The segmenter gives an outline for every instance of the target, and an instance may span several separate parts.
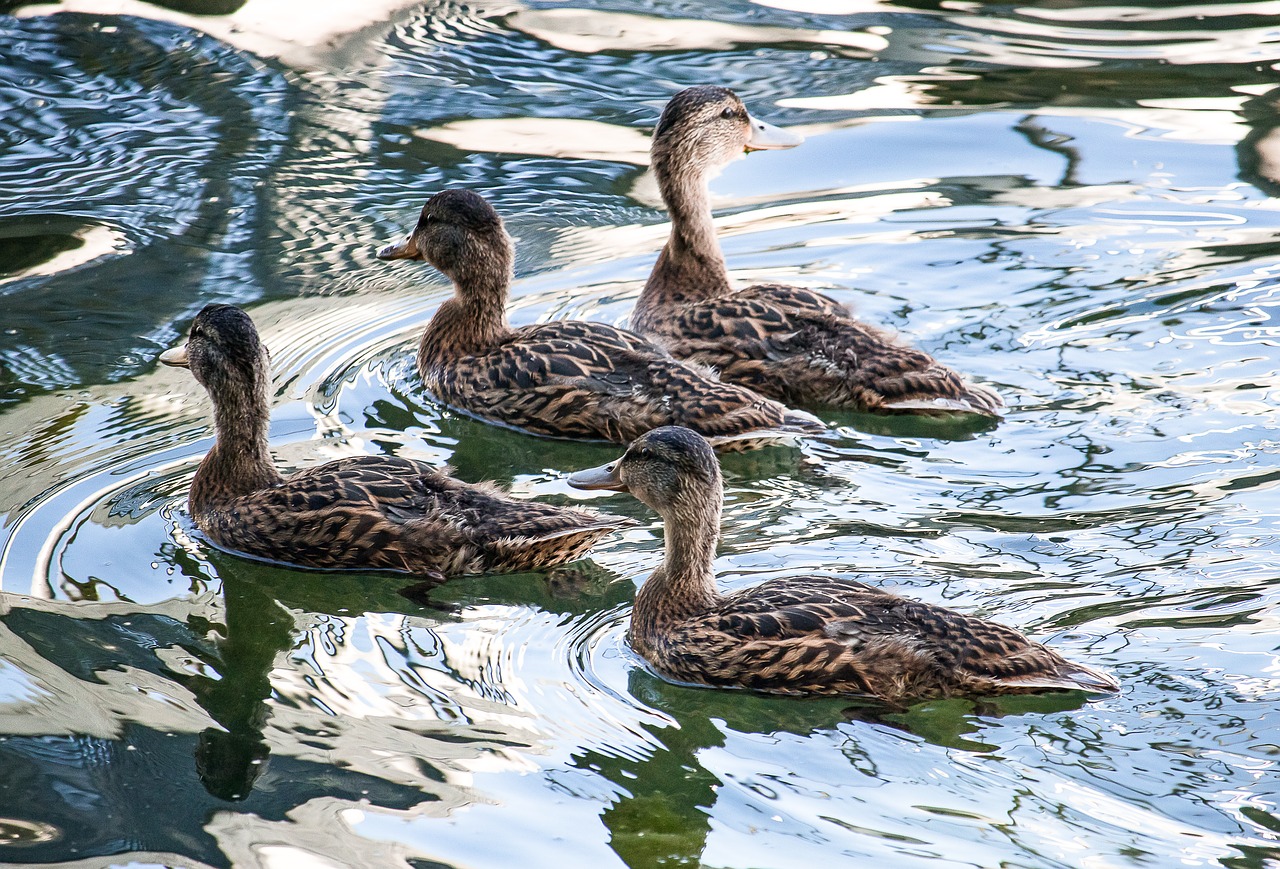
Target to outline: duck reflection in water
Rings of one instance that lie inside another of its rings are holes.
[[[295,620],[289,612],[254,582],[228,578],[222,583],[225,612],[224,636],[218,644],[215,665],[218,679],[188,679],[188,686],[218,726],[205,728],[198,736],[195,750],[196,772],[209,794],[226,801],[244,800],[267,767],[270,752],[263,733],[269,713],[267,703],[271,693],[270,672],[275,655],[291,646]]]
[[[773,783],[764,769],[744,779],[733,765],[736,750],[746,742],[783,746],[811,744],[816,751],[830,750],[837,765],[824,767],[841,786],[860,781],[878,785],[889,772],[880,766],[886,754],[895,754],[902,749],[894,733],[907,733],[933,744],[970,752],[997,752],[1000,746],[980,741],[988,719],[1026,711],[1040,715],[1079,707],[1086,699],[1078,691],[1044,695],[1010,695],[986,699],[950,698],[922,702],[900,710],[878,701],[839,697],[790,698],[755,692],[738,692],[729,703],[722,694],[665,681],[644,667],[633,667],[628,679],[629,693],[642,703],[671,717],[678,725],[653,729],[654,748],[642,756],[603,749],[587,751],[575,758],[574,766],[604,777],[615,786],[616,795],[600,816],[609,833],[609,844],[627,866],[701,865],[715,818],[723,818],[756,797],[742,791]]]

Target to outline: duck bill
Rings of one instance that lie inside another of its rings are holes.
[[[750,137],[746,145],[746,151],[788,149],[804,143],[804,137],[768,123],[749,115],[748,120],[750,127]]]
[[[584,470],[573,473],[567,478],[567,482],[573,487],[586,490],[611,490],[625,492],[629,491],[626,485],[619,476],[620,460],[598,467]]]
[[[418,260],[422,259],[412,233],[400,241],[385,246],[376,252],[377,258],[383,260],[391,260],[410,259]]]
[[[189,368],[189,360],[185,344],[184,346],[172,348],[163,352],[158,358],[160,362],[166,365],[174,367]]]

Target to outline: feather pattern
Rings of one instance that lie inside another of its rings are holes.
[[[681,424],[711,437],[769,430],[800,432],[822,431],[811,418],[791,411],[743,387],[717,381],[707,373],[678,362],[634,334],[600,323],[560,321],[512,330],[485,353],[444,359],[425,345],[419,356],[421,373],[427,389],[445,403],[540,435],[626,442],[659,425]]]
[[[513,258],[511,244],[499,217],[482,197],[465,190],[447,190],[431,198],[410,238],[379,253],[384,259],[426,258],[455,282],[455,295],[443,304],[422,335],[417,362],[426,388],[440,401],[480,417],[546,436],[577,439],[601,439],[623,443],[658,425],[682,424],[709,436],[735,436],[753,432],[816,433],[826,429],[813,415],[790,409],[743,386],[720,382],[709,369],[677,360],[649,339],[605,324],[566,320],[511,329],[504,315]]]
[[[191,510],[197,524],[212,541],[229,550],[315,568],[349,568],[355,566],[420,574],[438,572],[447,575],[518,571],[559,565],[580,558],[602,536],[628,523],[583,511],[512,500],[494,486],[465,484],[415,460],[371,455],[339,460],[295,474],[274,487],[228,498],[207,498],[199,488],[191,492]]]
[[[858,321],[837,301],[804,288],[765,283],[733,291],[712,220],[707,180],[713,171],[757,147],[789,147],[802,141],[762,138],[760,130],[776,130],[751,117],[733,91],[716,87],[694,87],[675,95],[664,111],[651,144],[654,171],[671,216],[672,230],[632,314],[631,326],[667,347],[676,357],[713,367],[723,380],[741,384],[775,400],[803,405],[843,407],[879,413],[974,413],[996,416],[1003,402],[994,391],[970,383],[922,351],[905,346],[884,331]]]
[[[638,592],[628,636],[633,647],[663,675],[682,682],[781,693],[858,694],[894,702],[950,695],[985,695],[1053,690],[1113,691],[1118,687],[1110,676],[1071,661],[1009,627],[897,595],[851,579],[817,575],[786,576],[724,596],[716,590],[713,570],[722,496],[718,465],[707,442],[687,429],[661,427],[633,442],[619,461],[569,477],[573,486],[627,490],[663,515],[666,537],[665,560]]]
[[[811,575],[776,579],[725,597],[696,620],[685,620],[636,639],[662,671],[681,681],[718,685],[736,685],[771,692],[865,694],[889,700],[954,695],[990,695],[1052,689],[1115,690],[1111,679],[1077,665],[1013,629],[938,606],[911,600],[850,579]]]
[[[247,555],[311,568],[384,569],[435,576],[536,569],[559,565],[581,557],[601,536],[632,523],[584,510],[513,500],[491,483],[467,484],[418,461],[388,456],[365,456],[336,460],[283,478],[272,463],[266,439],[268,358],[250,318],[233,306],[209,305],[196,317],[187,346],[161,356],[167,364],[189,367],[214,400],[217,440],[199,467],[188,498],[193,521],[215,545]]]
[[[776,284],[751,286],[723,297],[673,306],[658,316],[638,316],[640,328],[659,337],[682,357],[715,368],[724,380],[743,385],[787,403],[848,407],[871,412],[943,412],[995,413],[1002,403],[992,390],[968,382],[921,350],[901,344],[882,331],[854,319],[841,304],[806,289]]]

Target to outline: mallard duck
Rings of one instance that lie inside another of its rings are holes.
[[[667,104],[654,131],[651,147],[652,167],[671,218],[671,233],[639,298],[630,322],[634,329],[664,344],[675,356],[713,367],[723,380],[739,383],[787,404],[840,407],[872,412],[945,414],[959,412],[995,415],[1003,403],[993,391],[969,383],[922,351],[902,345],[880,329],[855,320],[845,306],[818,292],[779,284],[760,284],[736,291],[731,287],[712,218],[708,181],[719,169],[751,150],[789,148],[802,143],[802,138],[752,117],[738,97],[727,88],[706,86],[683,89]]]
[[[818,433],[826,429],[814,416],[790,409],[738,385],[721,383],[709,372],[677,360],[646,337],[601,323],[565,320],[511,328],[505,309],[512,274],[513,246],[500,217],[479,194],[457,188],[435,194],[424,207],[417,225],[407,238],[378,252],[379,258],[427,260],[454,282],[455,294],[441,305],[424,332],[418,351],[418,367],[427,389],[440,401],[478,417],[546,436],[625,443],[654,427],[680,423],[709,436],[740,436],[758,431]]]
[[[631,645],[664,676],[684,683],[749,688],[768,692],[870,695],[891,702],[951,695],[983,695],[1075,689],[1093,692],[1114,691],[1118,684],[1107,675],[1072,662],[1010,628],[928,603],[914,601],[847,578],[803,575],[780,578],[724,596],[716,590],[713,569],[722,501],[721,477],[715,455],[705,440],[686,428],[666,427],[653,430],[632,443],[619,461],[569,476],[570,485],[585,489],[610,489],[629,492],[661,515],[666,535],[664,561],[637,593],[628,636]]]
[[[212,303],[195,317],[186,346],[166,350],[159,358],[166,365],[188,368],[214,401],[216,441],[197,469],[189,494],[189,508],[196,525],[218,546],[257,558],[314,568],[385,569],[435,576],[545,568],[576,560],[604,535],[631,522],[591,512],[511,499],[492,484],[468,485],[418,461],[389,456],[363,456],[337,460],[284,477],[275,468],[268,446],[269,356],[249,315],[233,306]]]

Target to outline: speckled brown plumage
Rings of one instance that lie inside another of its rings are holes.
[[[850,579],[813,575],[784,577],[725,596],[716,591],[712,567],[718,535],[722,489],[715,455],[703,438],[684,428],[660,428],[637,439],[618,462],[569,477],[573,486],[628,490],[662,515],[666,535],[665,560],[638,592],[628,636],[632,646],[665,676],[683,682],[775,692],[871,695],[891,702],[950,695],[984,695],[1072,689],[1109,692],[1118,686],[1109,676],[1072,662],[1010,628],[935,605],[910,600]]]
[[[476,416],[546,436],[626,442],[659,425],[682,424],[712,437],[761,432],[821,432],[825,427],[809,414],[791,410],[742,386],[719,382],[709,371],[678,361],[645,337],[606,324],[565,320],[511,329],[504,311],[511,274],[512,246],[501,220],[484,199],[468,190],[448,190],[431,197],[410,237],[379,252],[383,259],[427,259],[455,282],[455,295],[444,302],[426,329],[419,347],[418,366],[426,387],[438,400]]]
[[[971,384],[924,352],[902,345],[885,332],[856,320],[844,306],[821,294],[806,289],[775,284],[755,285],[739,291],[732,290],[712,219],[707,181],[714,172],[749,149],[793,146],[801,141],[750,117],[740,100],[729,89],[697,86],[675,95],[662,114],[651,145],[653,168],[672,220],[672,231],[638,301],[631,322],[634,329],[662,343],[677,357],[713,367],[723,380],[742,384],[780,401],[811,406],[832,406],[887,413],[977,413],[995,416],[1003,402],[992,390]]]
[[[366,456],[341,459],[282,478],[272,462],[267,441],[269,360],[251,320],[241,309],[225,305],[209,305],[195,318],[187,347],[166,352],[161,358],[167,364],[188,367],[209,392],[215,407],[216,442],[199,467],[189,493],[189,508],[196,525],[217,545],[249,556],[314,568],[389,569],[423,575],[449,575],[534,569],[559,565],[580,557],[602,536],[630,522],[585,511],[511,499],[491,484],[465,484],[423,463],[391,456]]]

